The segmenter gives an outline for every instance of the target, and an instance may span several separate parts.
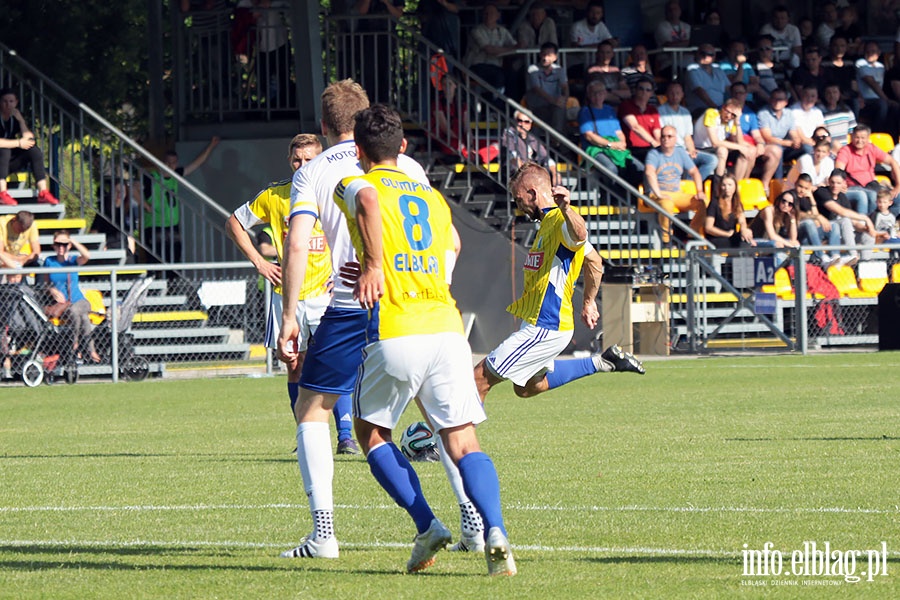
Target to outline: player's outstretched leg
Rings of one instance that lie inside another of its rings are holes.
[[[613,345],[608,348],[601,354],[594,354],[591,358],[599,363],[598,370],[617,372],[634,372],[642,375],[646,372],[644,366],[635,356],[630,353],[625,351],[619,345]]]

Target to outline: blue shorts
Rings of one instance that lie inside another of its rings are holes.
[[[359,368],[363,360],[362,351],[366,344],[366,327],[368,320],[368,311],[329,307],[322,317],[318,327],[309,343],[300,378],[300,387],[317,392],[340,395],[353,393],[356,382]]]

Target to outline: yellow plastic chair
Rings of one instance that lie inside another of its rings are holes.
[[[834,284],[841,296],[852,298],[874,298],[876,294],[864,291],[859,288],[856,277],[852,267],[846,265],[838,266],[830,266],[827,273],[830,281]]]
[[[890,134],[877,132],[872,132],[870,136],[870,142],[880,149],[887,153],[891,153],[895,147],[895,143]]]
[[[892,265],[891,274],[891,281],[894,283],[900,283],[900,263]]]
[[[91,306],[91,310],[89,314],[89,318],[94,325],[97,325],[104,321],[106,317],[106,310],[101,292],[94,289],[83,290],[83,295],[89,302]]]
[[[770,204],[767,193],[761,181],[757,177],[738,180],[738,191],[740,195],[743,206],[745,210],[759,210]]]
[[[786,300],[795,300],[795,293],[790,280],[789,274],[785,268],[780,268],[775,271],[774,278],[774,284],[761,286],[764,293],[774,293],[778,298]]]
[[[861,290],[877,295],[888,282],[888,277],[887,264],[882,261],[866,261],[860,263],[858,267],[859,279],[859,286]]]

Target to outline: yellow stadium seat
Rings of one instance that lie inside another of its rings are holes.
[[[774,284],[770,285],[763,285],[761,290],[765,293],[775,293],[779,298],[787,300],[795,300],[795,293],[790,280],[789,274],[785,268],[780,268],[775,271],[774,278]]]
[[[875,298],[877,294],[861,290],[858,285],[855,273],[851,266],[843,265],[839,266],[835,265],[828,268],[828,276],[830,281],[834,284],[841,296],[852,298]]]
[[[860,289],[866,292],[873,293],[877,295],[888,282],[888,275],[887,264],[883,261],[865,261],[860,263],[858,267],[859,283]]]
[[[887,153],[892,152],[896,144],[890,134],[877,132],[871,132],[870,139],[871,143],[880,149]]]
[[[769,195],[770,203],[774,204],[775,199],[780,195],[784,188],[784,181],[780,179],[773,178],[770,182],[769,187]]]
[[[891,188],[894,186],[891,180],[887,175],[881,174],[876,174],[875,177],[876,181],[883,186]]]
[[[891,276],[891,281],[894,283],[900,283],[900,263],[892,265]]]
[[[738,191],[740,195],[743,206],[745,210],[759,210],[770,204],[769,203],[768,195],[761,181],[757,177],[738,180]]]

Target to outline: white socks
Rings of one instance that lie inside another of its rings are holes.
[[[317,540],[326,539],[334,535],[333,524],[333,484],[334,466],[331,445],[329,424],[320,422],[304,422],[297,425],[297,460],[308,499],[314,527],[312,537]]]
[[[465,535],[471,536],[484,530],[482,518],[466,494],[458,467],[455,465],[444,447],[442,437],[437,435],[437,446],[440,457],[452,489],[457,498],[460,508],[461,531]]]

